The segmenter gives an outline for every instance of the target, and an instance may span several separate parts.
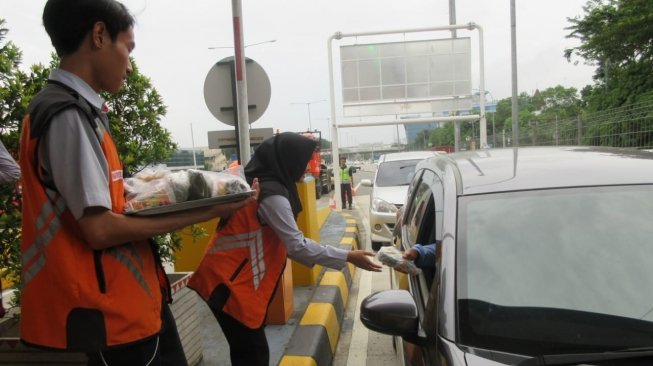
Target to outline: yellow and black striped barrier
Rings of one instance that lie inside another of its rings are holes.
[[[355,274],[355,266],[349,263],[341,270],[326,269],[323,274],[300,321],[296,327],[294,332],[279,363],[280,366],[324,366],[331,365],[339,338],[342,323],[349,295],[349,291]],[[359,245],[358,238],[358,227],[355,219],[349,213],[342,213],[346,221],[345,231],[339,245],[340,248],[349,250],[358,249]]]

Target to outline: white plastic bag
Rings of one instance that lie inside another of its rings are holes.
[[[125,212],[129,213],[145,209],[193,200],[216,197],[227,195],[248,192],[252,190],[244,178],[244,169],[240,166],[231,168],[222,172],[216,172],[191,169],[172,172],[163,166],[147,168],[129,178],[126,178],[124,183],[126,196]]]
[[[163,167],[154,167],[145,169],[134,176],[124,180],[124,185],[126,197],[125,212],[133,212],[148,208],[172,204],[178,202],[173,188],[168,179],[171,172]]]
[[[421,273],[421,269],[416,266],[413,261],[407,260],[403,258],[403,254],[396,247],[392,246],[382,246],[377,253],[377,259],[383,264],[409,274],[412,275],[417,275]]]

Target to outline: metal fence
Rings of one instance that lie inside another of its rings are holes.
[[[653,101],[647,101],[596,113],[584,115],[569,119],[560,119],[556,118],[546,121],[538,120],[529,122],[528,126],[520,127],[519,142],[521,146],[535,145],[539,146],[562,145],[575,145],[606,146],[645,149],[653,149]],[[506,143],[502,136],[496,135],[497,147],[501,146],[503,141],[506,146],[511,146],[510,142]],[[490,134],[488,141],[492,138]]]

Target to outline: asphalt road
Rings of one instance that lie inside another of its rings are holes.
[[[390,272],[385,266],[383,272],[377,273],[357,270],[354,282],[350,290],[350,296],[344,318],[340,338],[332,366],[391,366],[400,365],[394,349],[393,337],[368,330],[360,321],[360,305],[363,299],[373,292],[390,289]],[[356,215],[363,227],[360,228],[361,241],[361,247],[371,251],[369,224],[369,196],[371,188],[360,186],[360,179],[372,179],[374,175],[371,165],[367,170],[358,171],[353,175],[357,193],[354,199],[354,209],[352,213]]]

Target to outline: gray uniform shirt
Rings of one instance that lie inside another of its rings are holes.
[[[306,266],[311,267],[315,264],[319,264],[334,269],[340,269],[345,266],[348,251],[328,245],[322,245],[304,236],[297,226],[288,199],[280,195],[273,195],[266,198],[259,203],[258,214],[261,221],[271,227],[285,245],[290,258]]]
[[[13,158],[9,153],[1,141],[0,142],[0,184],[6,184],[14,182],[20,177],[20,169],[19,167]]]
[[[80,219],[83,215],[85,208],[97,206],[111,209],[111,201],[109,189],[109,178],[108,165],[99,140],[83,112],[75,108],[69,108],[54,116],[49,128],[41,143],[40,156],[46,180],[52,180],[75,218]],[[94,107],[100,110],[104,101],[89,85],[76,75],[60,69],[54,69],[50,75],[50,79],[63,83],[76,91]],[[105,127],[109,129],[104,119]]]

